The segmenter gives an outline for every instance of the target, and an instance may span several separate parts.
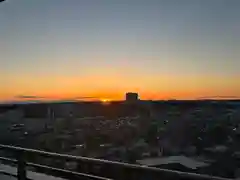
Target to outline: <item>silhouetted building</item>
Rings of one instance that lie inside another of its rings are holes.
[[[129,102],[137,102],[138,100],[138,93],[129,92],[127,93],[126,94],[126,101]]]

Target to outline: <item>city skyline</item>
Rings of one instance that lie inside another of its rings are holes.
[[[126,92],[138,92],[141,99],[197,99],[205,97],[233,97],[240,98],[240,73],[239,69],[240,65],[240,2],[236,0],[184,0],[180,2],[176,0],[164,1],[147,1],[137,0],[114,2],[108,0],[98,1],[94,0],[88,1],[43,0],[39,1],[24,0],[10,1],[0,3],[0,50],[1,54],[0,63],[0,101],[9,101],[23,99],[21,96],[43,97],[47,99],[69,99],[77,97],[95,97],[99,99],[122,100]]]

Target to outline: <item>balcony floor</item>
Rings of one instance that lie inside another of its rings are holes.
[[[16,177],[6,175],[0,174],[0,179],[3,180],[17,180],[17,178],[14,178]]]
[[[5,172],[15,175],[17,174],[17,170],[16,167],[13,167],[8,165],[0,164],[0,176],[0,180],[18,180],[15,177],[6,175],[1,173],[1,171],[4,172]],[[65,179],[57,177],[51,176],[41,173],[34,172],[32,171],[28,171],[27,169],[27,177],[34,180],[65,180]]]

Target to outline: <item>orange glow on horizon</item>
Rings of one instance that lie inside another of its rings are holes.
[[[232,96],[240,98],[240,84],[236,84],[237,79],[230,79],[222,77],[215,77],[201,76],[197,77],[185,76],[169,76],[165,75],[159,76],[150,76],[130,77],[126,76],[122,73],[116,74],[112,72],[104,72],[100,71],[94,75],[90,75],[82,78],[69,76],[63,77],[38,77],[19,75],[17,79],[16,76],[8,77],[8,81],[4,79],[4,85],[0,91],[0,101],[19,101],[39,99],[42,100],[53,100],[72,99],[88,101],[97,101],[105,99],[110,99],[111,101],[124,100],[126,92],[137,92],[142,100],[157,100],[180,99],[196,99],[205,97]],[[20,95],[35,96],[37,98],[25,98],[27,99],[16,97]],[[223,81],[217,80],[215,79],[220,79]],[[98,76],[97,74],[102,74]]]
[[[90,94],[84,94],[80,96],[81,95],[75,94],[57,94],[53,95],[47,94],[30,94],[37,97],[35,98],[19,98],[9,95],[4,94],[0,94],[0,100],[3,101],[17,101],[38,100],[49,101],[54,100],[71,100],[96,101],[100,101],[105,104],[109,104],[112,101],[124,100],[125,98],[125,93],[127,92],[114,92],[110,91],[109,93],[107,92],[98,92]],[[228,94],[221,93],[219,96],[216,96],[213,92],[209,92],[205,91],[204,93],[191,91],[178,91],[160,92],[162,93],[155,92],[137,91],[139,94],[140,99],[145,100],[170,100],[168,99],[184,100],[182,99],[189,100],[200,99],[206,97],[216,97],[233,97],[240,98],[240,95],[236,94],[232,95],[233,96],[228,96]],[[37,98],[40,97],[42,98]]]

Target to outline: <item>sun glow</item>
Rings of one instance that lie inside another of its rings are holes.
[[[109,99],[101,99],[102,104],[107,104],[105,105],[110,104],[111,100]]]

